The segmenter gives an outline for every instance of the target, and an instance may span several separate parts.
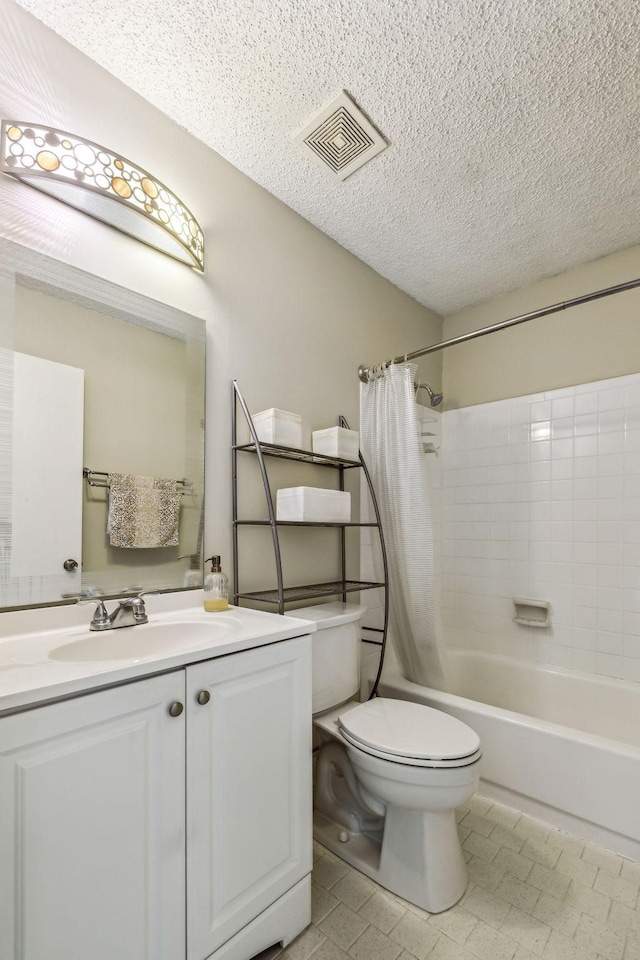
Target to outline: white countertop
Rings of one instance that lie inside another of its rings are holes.
[[[154,635],[145,624],[90,634],[89,625],[93,611],[92,605],[55,607],[9,612],[0,615],[0,715],[102,687],[182,667],[187,665],[314,632],[317,625],[301,619],[232,606],[224,613],[204,613],[201,590],[146,597],[146,606],[150,627],[164,624],[175,627],[176,642],[164,643],[164,649],[125,658],[120,653],[129,636],[138,650],[142,637]],[[100,638],[103,646],[117,636],[120,659],[56,659],[55,651],[85,639]],[[200,624],[200,628],[185,627],[184,637],[180,637],[180,624]],[[206,637],[207,624],[211,627],[211,638]],[[106,601],[108,608],[112,609],[115,601]]]

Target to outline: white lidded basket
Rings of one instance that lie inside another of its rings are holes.
[[[333,427],[312,432],[312,450],[316,453],[355,461],[359,460],[359,432],[341,427]]]
[[[351,493],[320,488],[304,487],[284,488],[277,490],[276,507],[276,516],[278,521],[301,522],[325,522],[346,523],[350,522],[351,512]]]
[[[297,414],[271,407],[252,416],[254,427],[259,440],[266,443],[292,447],[302,449],[302,417]]]

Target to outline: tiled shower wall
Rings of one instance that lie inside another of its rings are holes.
[[[442,473],[442,539],[441,562],[442,610],[447,644],[640,682],[640,374],[444,412],[442,449],[438,460]],[[514,596],[551,602],[551,626],[543,629],[514,624]]]

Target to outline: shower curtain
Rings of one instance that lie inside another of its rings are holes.
[[[363,386],[361,427],[363,455],[370,471],[380,511],[388,558],[390,597],[390,635],[404,674],[411,681],[442,690],[448,690],[445,665],[446,659],[440,615],[435,571],[433,533],[427,483],[427,475],[414,390],[414,383],[417,367],[408,363],[389,366],[382,376]]]

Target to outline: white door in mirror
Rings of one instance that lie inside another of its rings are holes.
[[[82,554],[82,489],[84,402],[84,371],[75,367],[16,352],[14,356],[11,577],[60,576],[58,593],[79,591]],[[77,565],[64,566],[71,558]]]

